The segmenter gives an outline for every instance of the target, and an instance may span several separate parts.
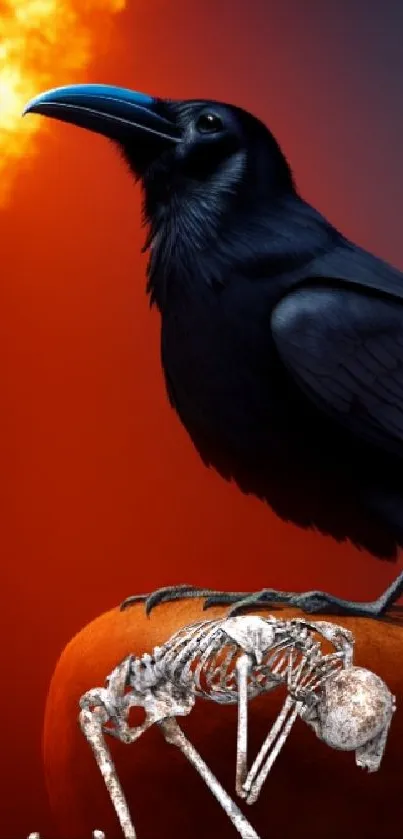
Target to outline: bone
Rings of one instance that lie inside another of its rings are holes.
[[[264,652],[271,647],[275,639],[275,622],[254,615],[244,616],[229,617],[222,623],[222,629],[229,637],[235,641],[242,650],[255,655],[256,659],[259,663]]]
[[[198,696],[219,703],[238,703],[237,756],[235,779],[236,794],[250,804],[255,802],[272,767],[287,739],[298,714],[318,737],[332,747],[355,750],[357,765],[372,771],[379,769],[392,713],[393,698],[380,678],[366,670],[366,684],[371,684],[371,695],[383,698],[383,712],[374,706],[366,741],[358,731],[356,704],[348,705],[356,680],[365,678],[361,669],[352,666],[353,636],[341,627],[326,621],[311,622],[300,619],[287,620],[252,616],[199,621],[181,629],[150,655],[128,658],[114,669],[106,683],[108,687],[89,690],[81,700],[80,725],[93,751],[122,828],[124,839],[137,839],[127,804],[104,738],[104,732],[126,743],[133,742],[151,725],[158,724],[168,742],[178,747],[196,769],[231,820],[243,839],[258,839],[257,835],[179,727],[175,717],[189,714]],[[248,704],[257,694],[270,691],[282,683],[288,693],[280,713],[268,733],[249,772],[247,768]],[[145,709],[146,719],[143,725],[129,728],[128,711],[131,705],[141,705]],[[336,652],[324,655],[318,635],[332,643]],[[344,683],[343,696],[336,688]],[[108,720],[112,726],[104,728]]]
[[[324,658],[323,658],[319,665],[314,664],[311,669],[310,673],[305,675],[301,681],[301,686],[305,692],[309,690],[313,694],[324,684],[339,674],[342,668],[343,663],[340,657],[341,653],[337,653]]]
[[[233,674],[234,667],[238,654],[238,646],[234,643],[228,645],[225,655],[221,660],[215,655],[206,670],[206,683],[213,699],[219,701],[224,696],[229,688],[229,676]]]
[[[167,670],[176,663],[179,657],[183,653],[187,661],[190,656],[191,659],[193,650],[197,649],[198,645],[205,634],[205,626],[206,622],[200,622],[185,628],[183,628],[176,633],[165,646],[164,663]]]
[[[294,708],[297,703],[289,696],[287,696],[282,708],[264,741],[251,767],[243,785],[244,797],[249,794],[261,767],[266,757],[276,740],[279,736],[282,728],[286,721],[288,716]]]
[[[243,787],[247,772],[247,747],[248,725],[248,675],[251,668],[250,658],[245,654],[239,658],[236,666],[238,686],[238,713],[237,736],[236,784],[235,785],[238,796],[244,798],[246,797]]]
[[[258,835],[240,810],[221,785],[197,751],[186,737],[176,720],[172,719],[161,720],[158,724],[162,731],[166,740],[171,744],[176,746],[193,766],[204,781],[227,815],[243,839],[259,839]]]
[[[213,635],[209,637],[209,641],[199,658],[197,655],[198,660],[194,672],[194,678],[195,688],[204,696],[209,697],[211,692],[204,690],[202,684],[203,672],[206,677],[207,675],[205,668],[210,659],[222,646],[220,637],[215,637]],[[206,678],[206,687],[208,687],[208,682]]]
[[[246,799],[247,804],[251,804],[255,803],[260,793],[262,787],[277,757],[284,745],[288,737],[294,723],[303,704],[302,702],[295,702],[288,697],[280,715],[281,719],[277,739],[274,743],[274,737],[270,738],[271,731],[269,736],[265,742],[264,747],[269,743],[265,751],[272,746],[266,761],[263,765],[259,773],[250,784],[248,779],[244,786],[246,791],[250,789]],[[284,714],[284,712],[287,705],[287,710]]]
[[[387,722],[387,723],[380,733],[366,744],[355,751],[356,765],[361,768],[366,770],[371,773],[378,771],[381,763],[386,746],[387,738],[394,711],[394,707]]]
[[[98,708],[93,711],[82,710],[79,716],[79,721],[81,729],[92,749],[99,769],[101,773],[117,815],[125,839],[137,839],[135,829],[131,819],[130,812],[109,750],[104,739],[102,727],[108,720],[108,716],[104,709]]]
[[[273,675],[281,677],[281,671],[287,668],[288,660],[288,651],[294,647],[294,641],[290,640],[281,642],[267,661],[266,664],[270,669]]]
[[[176,643],[174,642],[168,651],[165,658],[166,663],[173,667],[172,677],[176,671],[182,670],[187,662],[192,660],[193,651],[198,649],[206,638],[205,623],[189,628],[189,632],[183,632],[178,638]],[[212,628],[209,626],[210,634]]]

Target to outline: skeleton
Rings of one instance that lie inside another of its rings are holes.
[[[125,797],[104,737],[105,733],[131,744],[154,724],[158,725],[166,741],[180,749],[199,773],[227,814],[243,839],[259,839],[257,834],[186,737],[176,718],[190,713],[197,698],[238,706],[238,724],[235,786],[237,795],[249,804],[254,803],[298,716],[308,724],[319,738],[333,748],[355,752],[356,765],[371,772],[379,770],[396,701],[384,682],[371,671],[353,665],[353,635],[347,630],[330,622],[243,615],[199,622],[181,629],[162,646],[139,657],[129,656],[115,668],[106,680],[106,687],[89,690],[80,700],[80,726],[91,746],[115,808],[125,839],[137,839]],[[286,699],[249,771],[247,763],[248,701],[281,685],[286,687]],[[131,706],[141,706],[145,712],[144,723],[130,727],[128,717]],[[323,640],[330,643],[334,651],[325,654],[322,649]]]

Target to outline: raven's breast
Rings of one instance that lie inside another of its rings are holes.
[[[162,317],[162,361],[170,400],[193,438],[224,450],[251,455],[270,445],[271,429],[281,428],[285,407],[279,380],[279,366],[270,332],[270,309],[251,292],[240,294],[235,287],[219,292],[206,288],[203,296],[182,298],[180,304],[168,306]]]

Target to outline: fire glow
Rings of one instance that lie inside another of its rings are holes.
[[[16,162],[25,160],[35,152],[38,132],[50,129],[42,120],[22,120],[21,115],[24,105],[41,90],[80,79],[94,56],[100,42],[104,43],[111,17],[125,8],[127,0],[0,0],[0,204],[5,202],[16,168]]]

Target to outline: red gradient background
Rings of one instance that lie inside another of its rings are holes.
[[[129,594],[174,582],[187,582],[214,587],[248,589],[267,585],[300,589],[323,587],[342,595],[364,598],[376,596],[397,570],[352,548],[279,522],[260,502],[242,495],[203,467],[166,400],[159,362],[158,317],[149,311],[144,292],[144,259],[138,255],[142,241],[139,194],[114,150],[101,138],[55,123],[43,140],[38,158],[18,174],[12,198],[1,218],[0,352],[1,566],[1,702],[0,839],[22,839],[30,830],[51,831],[41,761],[41,729],[47,686],[61,648],[81,626]],[[400,41],[403,13],[398,4],[343,0],[328,2],[210,0],[197,4],[184,0],[131,0],[119,20],[110,52],[88,70],[88,80],[122,84],[162,96],[219,98],[250,108],[269,123],[290,158],[302,192],[351,237],[403,268],[401,221],[403,121],[401,114],[403,63]]]

